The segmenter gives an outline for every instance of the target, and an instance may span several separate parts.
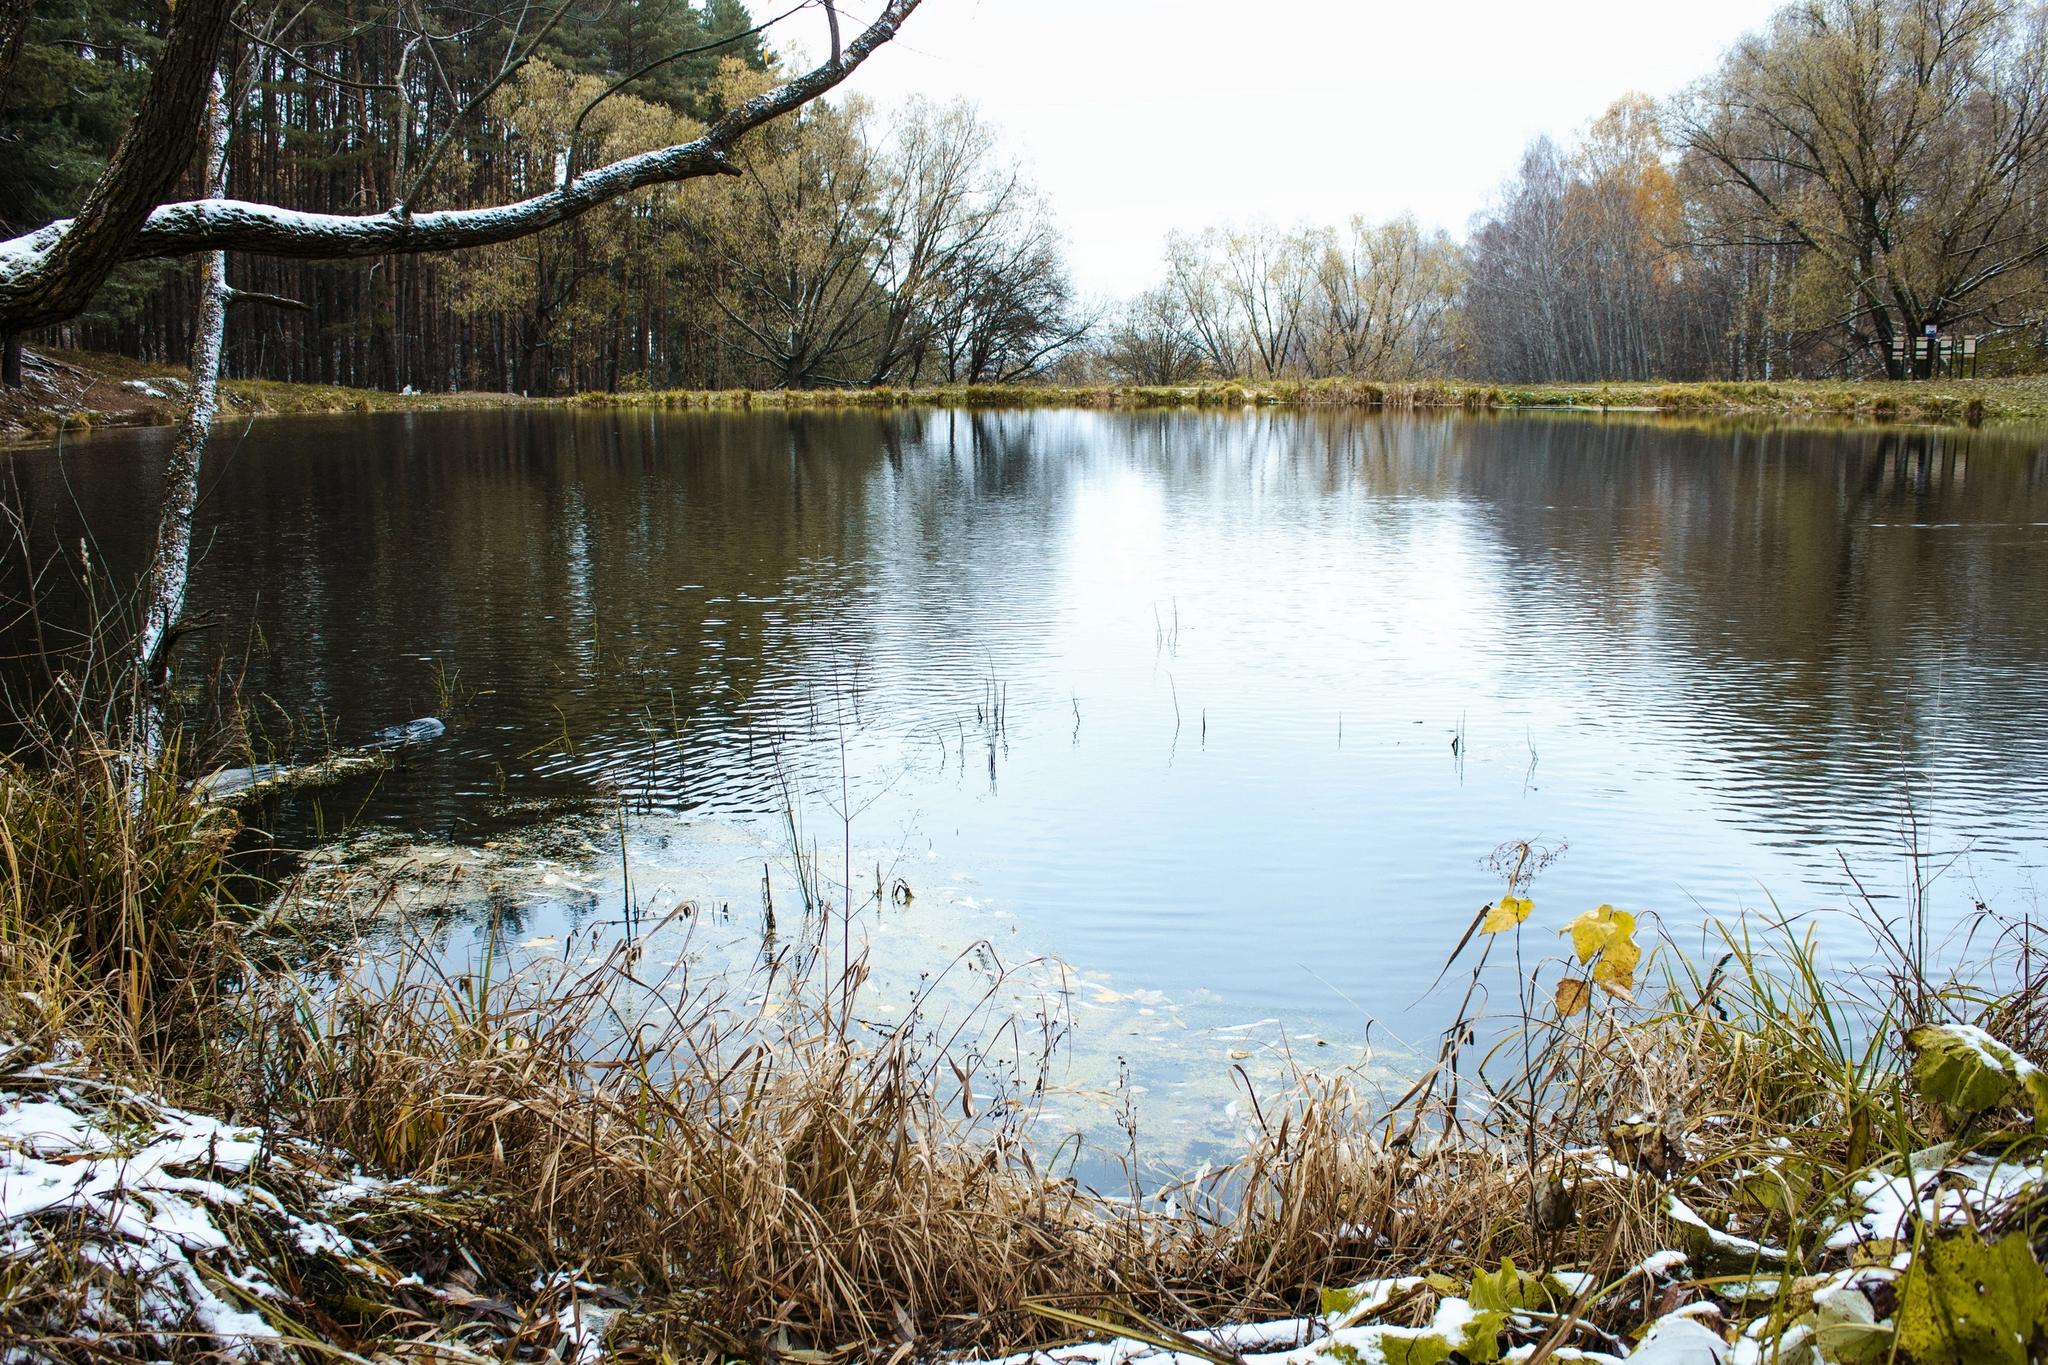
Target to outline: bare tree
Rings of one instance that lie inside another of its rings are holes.
[[[2048,24],[2039,8],[1992,0],[1817,0],[1781,10],[1767,32],[1748,37],[1675,110],[1675,133],[1700,192],[1723,200],[1722,224],[1752,243],[1797,246],[1827,278],[1812,283],[1838,300],[1833,320],[1895,379],[1911,362],[1895,355],[1893,339],[1920,335],[1923,327],[2014,321],[2039,287],[2033,268],[2048,252],[2041,207],[2043,166],[2048,163]]]
[[[1132,383],[1160,385],[1181,384],[1200,377],[1206,368],[1203,348],[1190,329],[1186,307],[1179,292],[1170,286],[1161,286],[1140,294],[1117,313],[1102,346],[1102,359],[1115,377]]]
[[[988,262],[1004,254],[1012,221],[1036,210],[1017,167],[996,162],[996,135],[964,100],[936,108],[916,98],[897,115],[881,213],[884,224],[874,275],[888,301],[869,370],[869,381],[878,384],[922,369],[946,320],[959,332],[967,302]]]
[[[1314,276],[1313,263],[1321,244],[1320,235],[1306,228],[1288,235],[1269,223],[1256,222],[1248,226],[1204,235],[1219,264],[1222,288],[1263,377],[1272,378],[1285,374],[1301,355]]]
[[[934,340],[948,381],[987,384],[1016,382],[1044,372],[1062,353],[1080,343],[1094,322],[1077,311],[1050,216],[1040,204],[1030,210],[1007,214],[996,231],[984,235],[977,249],[958,258],[948,272],[949,292],[936,309]]]
[[[1476,222],[1471,238],[1465,329],[1472,346],[1466,369],[1489,378],[1527,382],[1682,378],[1717,372],[1728,324],[1720,259],[1689,241],[1686,203],[1669,164],[1654,104],[1637,94],[1616,102],[1567,149],[1541,138],[1532,144],[1494,209]]]
[[[1442,230],[1426,235],[1411,214],[1376,225],[1354,215],[1344,236],[1327,238],[1316,272],[1317,296],[1306,330],[1306,345],[1312,372],[1395,380],[1443,371],[1452,360],[1452,323],[1463,285],[1463,252]]]
[[[708,192],[695,217],[703,252],[717,282],[711,294],[745,354],[765,368],[774,386],[795,388],[854,382],[883,327],[888,301],[877,286],[874,269],[889,224],[876,209],[886,171],[866,132],[871,115],[865,102],[856,98],[837,108],[821,102],[740,151],[748,178],[724,192]],[[734,71],[730,77],[743,80],[752,74]]]
[[[1166,287],[1176,296],[1188,330],[1213,372],[1226,376],[1242,376],[1251,372],[1252,358],[1242,324],[1233,307],[1214,248],[1219,236],[1212,230],[1193,237],[1177,232],[1168,235],[1166,258],[1168,273]]]

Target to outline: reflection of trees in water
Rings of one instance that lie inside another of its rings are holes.
[[[1853,802],[1871,812],[1873,838],[1891,840],[1910,784],[1938,771],[1963,776],[1998,809],[2001,783],[2038,789],[2042,778],[2031,748],[2047,699],[2037,665],[2048,653],[2048,564],[2035,523],[2048,521],[2048,488],[2037,440],[1982,432],[1675,429],[1664,424],[1540,419],[1379,422],[1347,415],[1313,420],[1293,459],[1302,483],[1332,493],[1363,485],[1378,497],[1469,498],[1499,546],[1516,666],[1555,686],[1592,689],[1614,725],[1675,728],[1703,746],[1700,779],[1769,815],[1772,803]]]
[[[1237,536],[1350,535],[1392,554],[1420,555],[1418,506],[1490,546],[1504,615],[1497,650],[1529,687],[1589,691],[1611,724],[1677,738],[1707,757],[1699,779],[1745,803],[1850,802],[1872,812],[1897,810],[1907,776],[1941,769],[1981,784],[2039,785],[2027,744],[2045,706],[2036,661],[2048,656],[2048,558],[2037,551],[2048,502],[2035,441],[1983,432],[1746,430],[1615,420],[1308,413],[943,413],[561,415],[494,413],[262,424],[222,446],[207,475],[193,607],[225,619],[208,646],[243,658],[263,716],[326,717],[339,741],[441,706],[444,682],[460,700],[450,740],[381,782],[373,808],[389,820],[468,838],[493,802],[580,795],[604,780],[665,804],[777,809],[776,750],[798,750],[831,727],[834,689],[886,697],[860,723],[900,730],[968,709],[990,671],[1022,670],[1057,627],[1063,540],[1083,484],[1121,470],[1152,488],[1166,517],[1199,529],[1202,554],[1228,554]],[[13,460],[44,549],[73,544],[89,524],[104,568],[133,576],[149,527],[151,433],[94,437],[58,463],[42,453]],[[369,793],[332,794],[324,820],[345,819]]]
[[[967,690],[988,667],[983,631],[968,617],[1050,541],[1035,437],[1006,416],[866,414],[609,416],[542,419],[507,413],[349,424],[268,424],[256,429],[205,515],[221,531],[195,579],[195,601],[229,619],[231,639],[261,622],[248,683],[287,711],[336,717],[339,738],[440,706],[441,669],[463,699],[447,752],[422,759],[421,780],[389,782],[379,805],[406,823],[474,819],[479,797],[539,798],[616,784],[634,801],[774,810],[781,802],[775,763],[832,725],[834,692],[870,686],[877,656],[915,633],[930,653],[957,655],[954,675],[927,679],[927,690]],[[915,622],[890,618],[898,602],[915,603]]]

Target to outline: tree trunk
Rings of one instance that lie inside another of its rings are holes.
[[[0,0],[0,109],[4,109],[11,90],[11,81],[33,14],[34,0]]]
[[[149,218],[185,173],[198,142],[208,83],[236,8],[236,0],[187,0],[175,7],[150,82],[124,135],[75,218],[51,224],[12,244],[30,246],[26,254],[17,249],[0,272],[0,330],[23,331],[68,320],[82,311],[115,268],[123,261]],[[206,241],[201,249],[229,245]]]
[[[18,388],[23,386],[22,363],[22,342],[19,334],[9,333],[0,338],[0,386]]]
[[[198,478],[211,422],[216,412],[227,308],[230,296],[225,277],[225,252],[214,251],[202,257],[199,313],[192,352],[190,388],[177,439],[166,469],[164,497],[145,595],[145,613],[137,650],[147,692],[143,707],[144,749],[153,756],[162,749],[163,702],[170,678],[170,652],[176,642],[176,628],[184,606],[194,514],[198,496]],[[206,182],[210,196],[224,193],[228,123],[225,82],[216,70],[206,112],[207,142]]]

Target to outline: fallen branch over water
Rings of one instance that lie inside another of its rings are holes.
[[[423,718],[381,731],[371,744],[361,749],[334,753],[308,763],[292,765],[264,764],[219,768],[194,782],[192,793],[200,802],[228,806],[244,804],[280,791],[325,786],[391,766],[399,754],[440,737],[446,729],[437,718]]]

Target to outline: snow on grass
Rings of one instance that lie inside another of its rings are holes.
[[[260,1313],[222,1298],[215,1285],[232,1285],[246,1301],[281,1297],[260,1269],[245,1262],[214,1215],[221,1208],[258,1212],[295,1228],[301,1247],[347,1253],[351,1241],[332,1227],[289,1216],[278,1197],[249,1177],[266,1157],[264,1135],[92,1078],[74,1052],[55,1062],[26,1067],[9,1078],[13,1089],[0,1093],[0,1258],[31,1258],[53,1254],[46,1230],[60,1222],[74,1230],[67,1247],[82,1263],[132,1287],[141,1331],[201,1333],[213,1337],[222,1353],[238,1359],[255,1359],[258,1344],[280,1336]],[[110,1329],[126,1325],[102,1290],[85,1295],[87,1321],[101,1316]],[[220,1177],[243,1177],[232,1187]]]

